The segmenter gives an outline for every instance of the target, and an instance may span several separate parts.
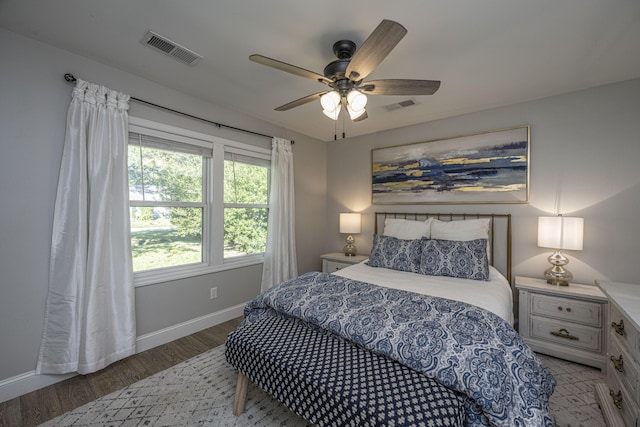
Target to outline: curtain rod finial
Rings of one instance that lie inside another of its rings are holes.
[[[65,74],[64,75],[64,79],[68,82],[76,82],[76,79],[73,74],[67,73]]]

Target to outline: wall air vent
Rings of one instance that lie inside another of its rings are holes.
[[[148,31],[145,35],[142,41],[143,43],[156,49],[189,65],[195,65],[203,58],[202,56],[186,48],[185,48],[170,40],[151,31]]]
[[[418,104],[412,99],[407,99],[409,100],[402,101],[384,106],[383,108],[384,108],[388,111],[392,111],[412,106]]]

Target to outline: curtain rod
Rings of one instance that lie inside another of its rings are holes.
[[[219,128],[225,128],[233,130],[247,133],[263,137],[269,138],[273,138],[272,136],[252,131],[231,126],[222,124],[186,113],[169,108],[134,97],[130,97],[131,100],[148,105],[171,112],[191,118],[195,119],[212,124]],[[64,79],[68,82],[72,83],[77,81],[74,75],[69,73],[64,74]],[[291,144],[295,144],[295,141],[291,140]]]

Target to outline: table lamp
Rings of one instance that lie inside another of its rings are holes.
[[[563,267],[570,261],[562,252],[562,250],[583,250],[583,237],[584,219],[576,217],[566,217],[559,215],[554,217],[538,217],[538,247],[551,248],[555,250],[548,258],[549,263],[553,266],[544,271],[544,276],[548,283],[560,286],[567,286],[573,278],[573,274]]]
[[[361,213],[340,213],[340,233],[348,234],[346,240],[346,244],[344,248],[344,252],[346,256],[355,256],[356,254],[355,240],[352,234],[357,234],[361,232]]]

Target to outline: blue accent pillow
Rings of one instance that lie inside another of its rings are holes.
[[[457,241],[433,239],[423,239],[422,243],[421,260],[419,270],[419,274],[438,276],[444,276],[477,280],[489,280],[489,266],[487,252],[487,239],[479,239],[467,241]]]
[[[375,234],[373,240],[372,251],[368,263],[371,267],[379,267],[408,272],[418,273],[421,261],[422,239],[410,240],[405,240],[390,236],[380,235]]]

